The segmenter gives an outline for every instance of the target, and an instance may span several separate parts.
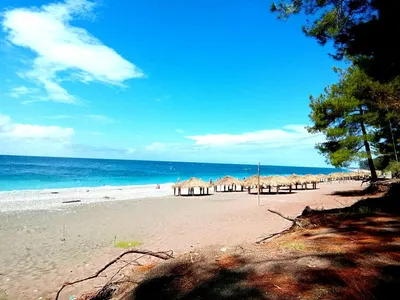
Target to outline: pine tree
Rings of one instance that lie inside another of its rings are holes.
[[[372,180],[376,180],[377,177],[372,155],[371,143],[374,139],[374,126],[377,124],[379,116],[377,110],[376,104],[371,97],[371,80],[366,74],[356,67],[351,67],[346,71],[336,70],[340,76],[339,82],[326,88],[324,93],[317,97],[310,97],[310,107],[312,111],[309,116],[314,125],[307,129],[312,133],[325,133],[326,141],[315,146],[322,154],[326,156],[328,162],[337,167],[344,167],[363,158],[367,158]]]

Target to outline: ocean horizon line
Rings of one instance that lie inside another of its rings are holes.
[[[41,158],[60,159],[68,159],[91,160],[95,160],[118,161],[144,162],[151,162],[174,163],[180,163],[184,164],[188,163],[193,164],[204,164],[225,165],[248,166],[258,166],[258,162],[254,163],[244,163],[222,162],[211,162],[189,161],[184,161],[162,160],[157,160],[137,159],[115,158],[105,158],[83,157],[75,157],[53,156],[24,155],[6,154],[0,154],[0,156],[19,157]],[[356,167],[349,167],[337,168],[333,166],[318,166],[296,165],[284,165],[264,164],[260,163],[260,167],[285,167],[292,168],[290,167],[299,168],[307,168],[330,169],[336,169],[340,170],[347,169],[359,169]]]
[[[0,155],[0,190],[4,191],[17,190],[34,190],[64,188],[95,187],[108,186],[153,185],[175,182],[179,179],[184,180],[194,177],[201,178],[206,181],[213,180],[229,175],[242,179],[257,174],[258,170],[258,165],[244,164],[210,163],[154,161],[144,160],[126,160],[108,159],[47,157],[33,156],[20,156]],[[338,169],[334,168],[287,166],[261,165],[260,172],[263,176],[300,174],[298,175],[315,174],[327,174],[337,172],[346,172],[346,169]]]

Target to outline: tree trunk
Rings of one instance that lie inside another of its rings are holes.
[[[371,173],[371,179],[374,181],[378,180],[377,179],[377,175],[373,160],[369,143],[366,137],[367,134],[364,122],[362,120],[360,123],[363,136],[363,140],[365,148],[367,154],[368,162]],[[360,114],[363,115],[363,111],[361,107],[360,110]]]

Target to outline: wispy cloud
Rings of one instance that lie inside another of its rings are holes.
[[[150,151],[161,151],[165,150],[167,145],[165,143],[155,142],[151,144],[150,144],[146,146],[145,145],[145,150]]]
[[[20,98],[20,97],[29,95],[36,94],[39,92],[39,89],[35,88],[29,88],[25,86],[19,86],[14,88],[13,88],[10,93],[10,97],[11,96],[15,98]]]
[[[136,151],[137,150],[133,148],[129,148],[126,152],[126,154],[134,154]]]
[[[99,135],[104,135],[104,133],[100,132],[88,132],[89,134],[94,135],[101,136]]]
[[[95,153],[104,155],[109,154],[116,154],[121,156],[122,155],[126,154],[130,150],[126,148],[121,148],[106,146],[100,146],[84,144],[75,144],[71,143],[71,144],[66,145],[66,148],[72,150],[76,153],[81,153],[90,154],[88,155]]]
[[[99,114],[91,114],[89,115],[62,115],[46,116],[46,118],[51,119],[79,119],[86,120],[88,119],[92,121],[105,124],[113,123],[116,121],[111,118],[107,116]]]
[[[65,128],[57,126],[45,126],[30,124],[22,124],[13,122],[9,116],[4,115],[0,115],[0,138],[23,139],[28,139],[41,140],[45,139],[58,140],[65,140],[71,138],[75,132],[73,128]]]
[[[184,130],[180,129],[176,129],[176,132],[179,133],[184,133]]]
[[[230,134],[226,133],[216,134],[210,134],[190,136],[186,136],[186,138],[195,141],[196,146],[197,145],[212,147],[228,147],[232,146],[255,145],[261,146],[264,148],[276,148],[288,146],[296,147],[300,145],[312,145],[321,140],[321,136],[309,134],[303,125],[288,125],[278,129],[270,129],[251,132],[246,132],[238,134]]]
[[[70,78],[84,82],[95,81],[115,85],[120,85],[128,79],[144,77],[143,72],[130,62],[121,57],[115,50],[106,46],[99,40],[82,28],[72,26],[70,22],[77,18],[83,18],[93,13],[94,2],[86,0],[67,0],[62,2],[45,5],[39,8],[19,8],[6,11],[2,23],[3,29],[7,35],[7,40],[12,44],[32,50],[36,56],[31,63],[31,70],[20,74],[25,78],[34,81],[47,92],[47,100],[66,103],[77,103],[77,97],[69,93],[61,84],[60,74],[68,72]]]

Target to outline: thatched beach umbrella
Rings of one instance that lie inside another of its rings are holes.
[[[228,191],[232,191],[236,190],[236,186],[240,186],[242,191],[243,191],[243,185],[242,181],[234,177],[230,176],[225,176],[225,177],[218,179],[214,184],[214,190],[217,191],[217,187],[220,186],[220,191],[222,191],[222,185],[224,189],[223,191],[226,191],[226,187],[228,187]]]
[[[289,177],[279,176],[272,176],[274,177],[270,177],[266,183],[269,187],[269,190],[272,186],[275,187],[276,187],[276,193],[280,193],[279,192],[280,187],[289,187],[289,193],[291,193],[292,189],[293,181],[288,178]]]
[[[307,189],[307,184],[311,183],[312,184],[312,188],[315,189],[316,189],[316,183],[320,181],[319,177],[316,177],[318,176],[308,174],[308,175],[303,176],[303,182],[305,186],[305,189]]]
[[[296,190],[298,189],[298,185],[302,185],[303,183],[302,176],[296,175],[297,174],[293,174],[287,177],[290,181],[291,181],[294,186],[295,184],[295,188]]]
[[[178,183],[173,186],[174,190],[174,195],[176,194],[176,190],[178,192],[177,196],[181,196],[181,190],[183,189],[187,189],[188,191],[188,195],[195,195],[194,192],[194,188],[199,188],[200,190],[200,195],[205,194],[209,195],[209,190],[210,184],[200,179],[193,177],[185,181],[181,182]]]
[[[242,181],[242,186],[246,187],[248,190],[249,195],[250,193],[252,188],[256,187],[260,189],[260,192],[262,192],[262,189],[264,185],[265,187],[266,178],[268,178],[264,176],[260,176],[260,179],[258,175],[254,175]],[[260,182],[260,186],[259,184]]]
[[[242,184],[246,187],[251,187],[249,188],[256,186],[257,186],[258,182],[258,175],[254,175],[252,176],[247,178],[242,181]]]
[[[326,182],[328,178],[328,176],[324,174],[318,174],[320,175],[315,175],[319,180],[320,183]]]

